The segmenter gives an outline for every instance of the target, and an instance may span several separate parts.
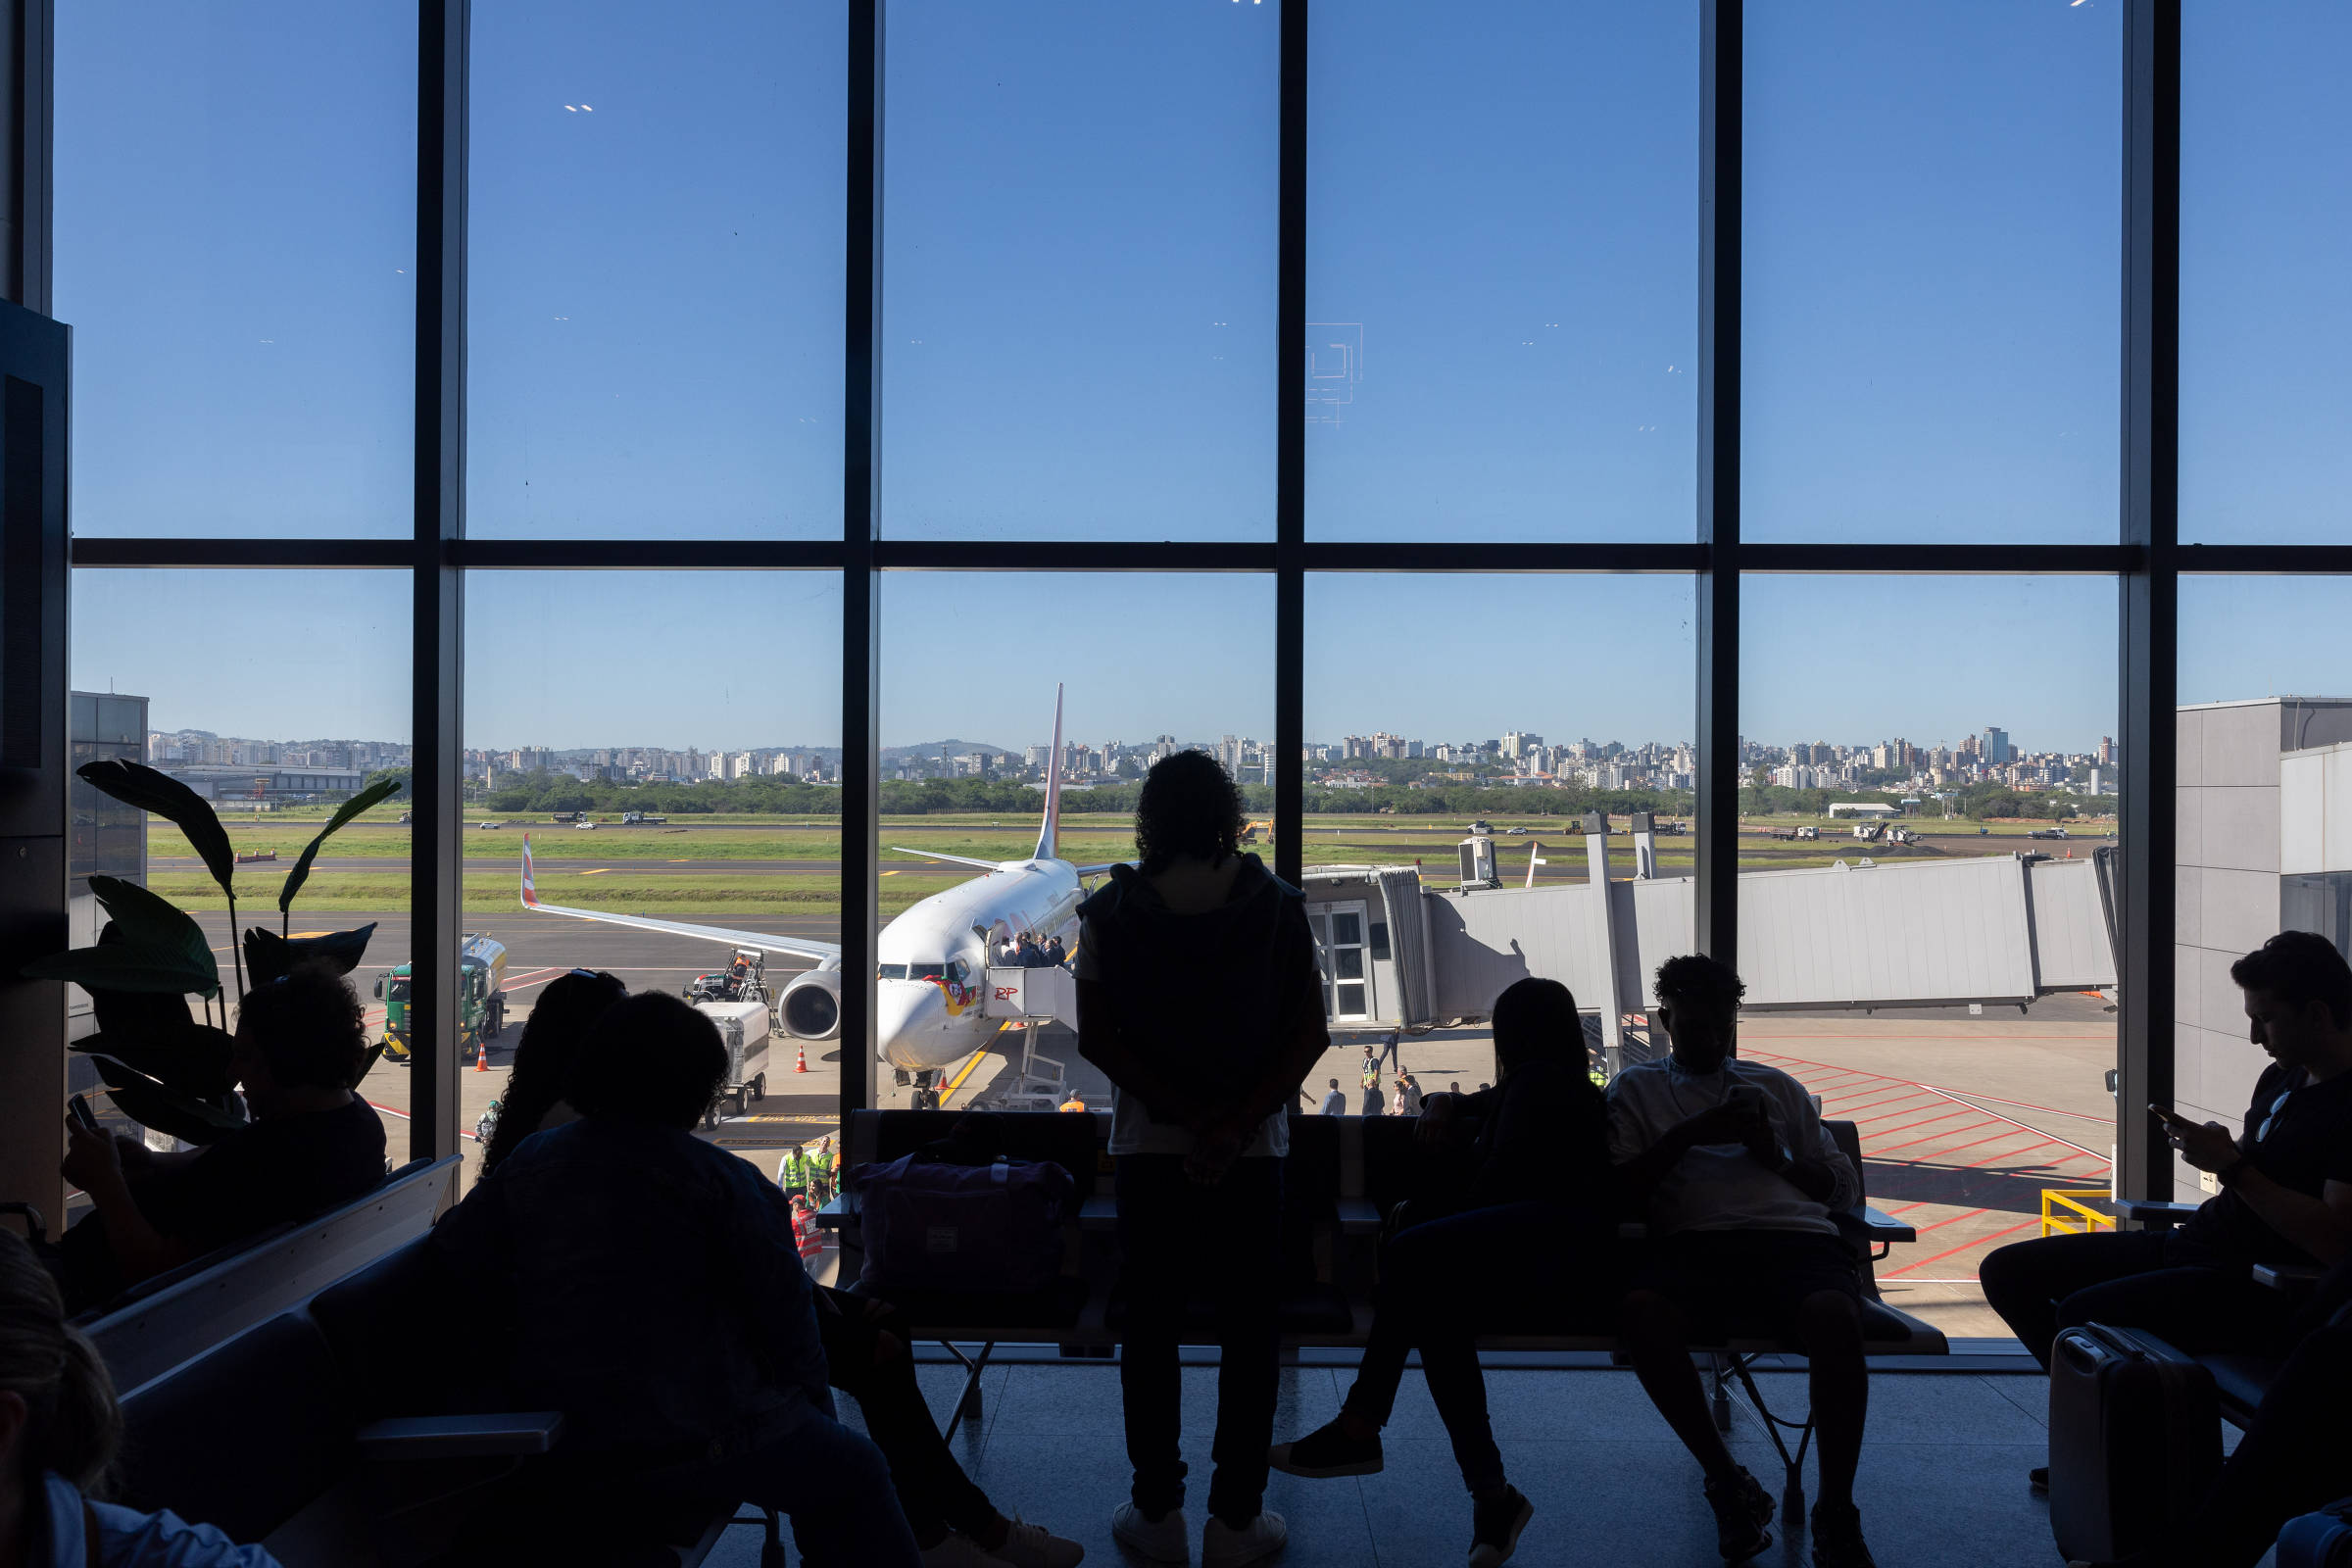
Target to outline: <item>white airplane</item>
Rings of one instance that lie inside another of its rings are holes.
[[[913,1083],[917,1109],[936,1103],[935,1077],[983,1047],[997,1030],[982,1009],[992,946],[1011,935],[1028,932],[1040,942],[1057,934],[1073,952],[1084,878],[1105,872],[1116,862],[1077,866],[1056,854],[1062,693],[1058,687],[1043,820],[1034,853],[1026,858],[999,862],[892,846],[893,851],[976,868],[983,874],[918,902],[888,923],[876,940],[878,1058],[893,1068],[900,1084]],[[523,841],[520,901],[527,910],[678,935],[817,961],[777,994],[774,1009],[779,1031],[798,1040],[837,1038],[840,1023],[841,949],[836,945],[784,936],[545,904],[536,895],[528,834]]]

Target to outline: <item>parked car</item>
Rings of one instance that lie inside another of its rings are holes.
[[[495,820],[483,820],[477,824],[477,830],[498,830],[503,828],[503,822]]]

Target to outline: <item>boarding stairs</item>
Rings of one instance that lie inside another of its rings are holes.
[[[1075,978],[1065,966],[990,966],[983,1008],[984,1016],[1022,1026],[1022,1045],[1017,1075],[1009,1089],[994,1098],[998,1107],[1009,1110],[1055,1110],[1067,1097],[1066,1063],[1037,1051],[1038,1038],[1044,1026],[1059,1024],[1076,1036]]]

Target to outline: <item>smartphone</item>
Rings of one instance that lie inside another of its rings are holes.
[[[68,1105],[69,1115],[75,1124],[86,1131],[95,1133],[100,1130],[97,1118],[88,1105],[86,1095],[78,1094],[69,1097]]]
[[[2184,1127],[2198,1125],[2189,1118],[2166,1106],[2150,1103],[2147,1107],[2148,1112],[2168,1126],[2180,1126]]]

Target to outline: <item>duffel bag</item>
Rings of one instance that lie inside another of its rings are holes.
[[[865,1259],[860,1284],[870,1294],[916,1291],[1024,1293],[1044,1290],[1060,1271],[1064,1250],[1063,1222],[1072,1210],[1076,1184],[1059,1163],[1002,1160],[983,1165],[945,1163],[910,1154],[887,1163],[859,1165],[849,1173],[849,1187],[858,1195]]]

